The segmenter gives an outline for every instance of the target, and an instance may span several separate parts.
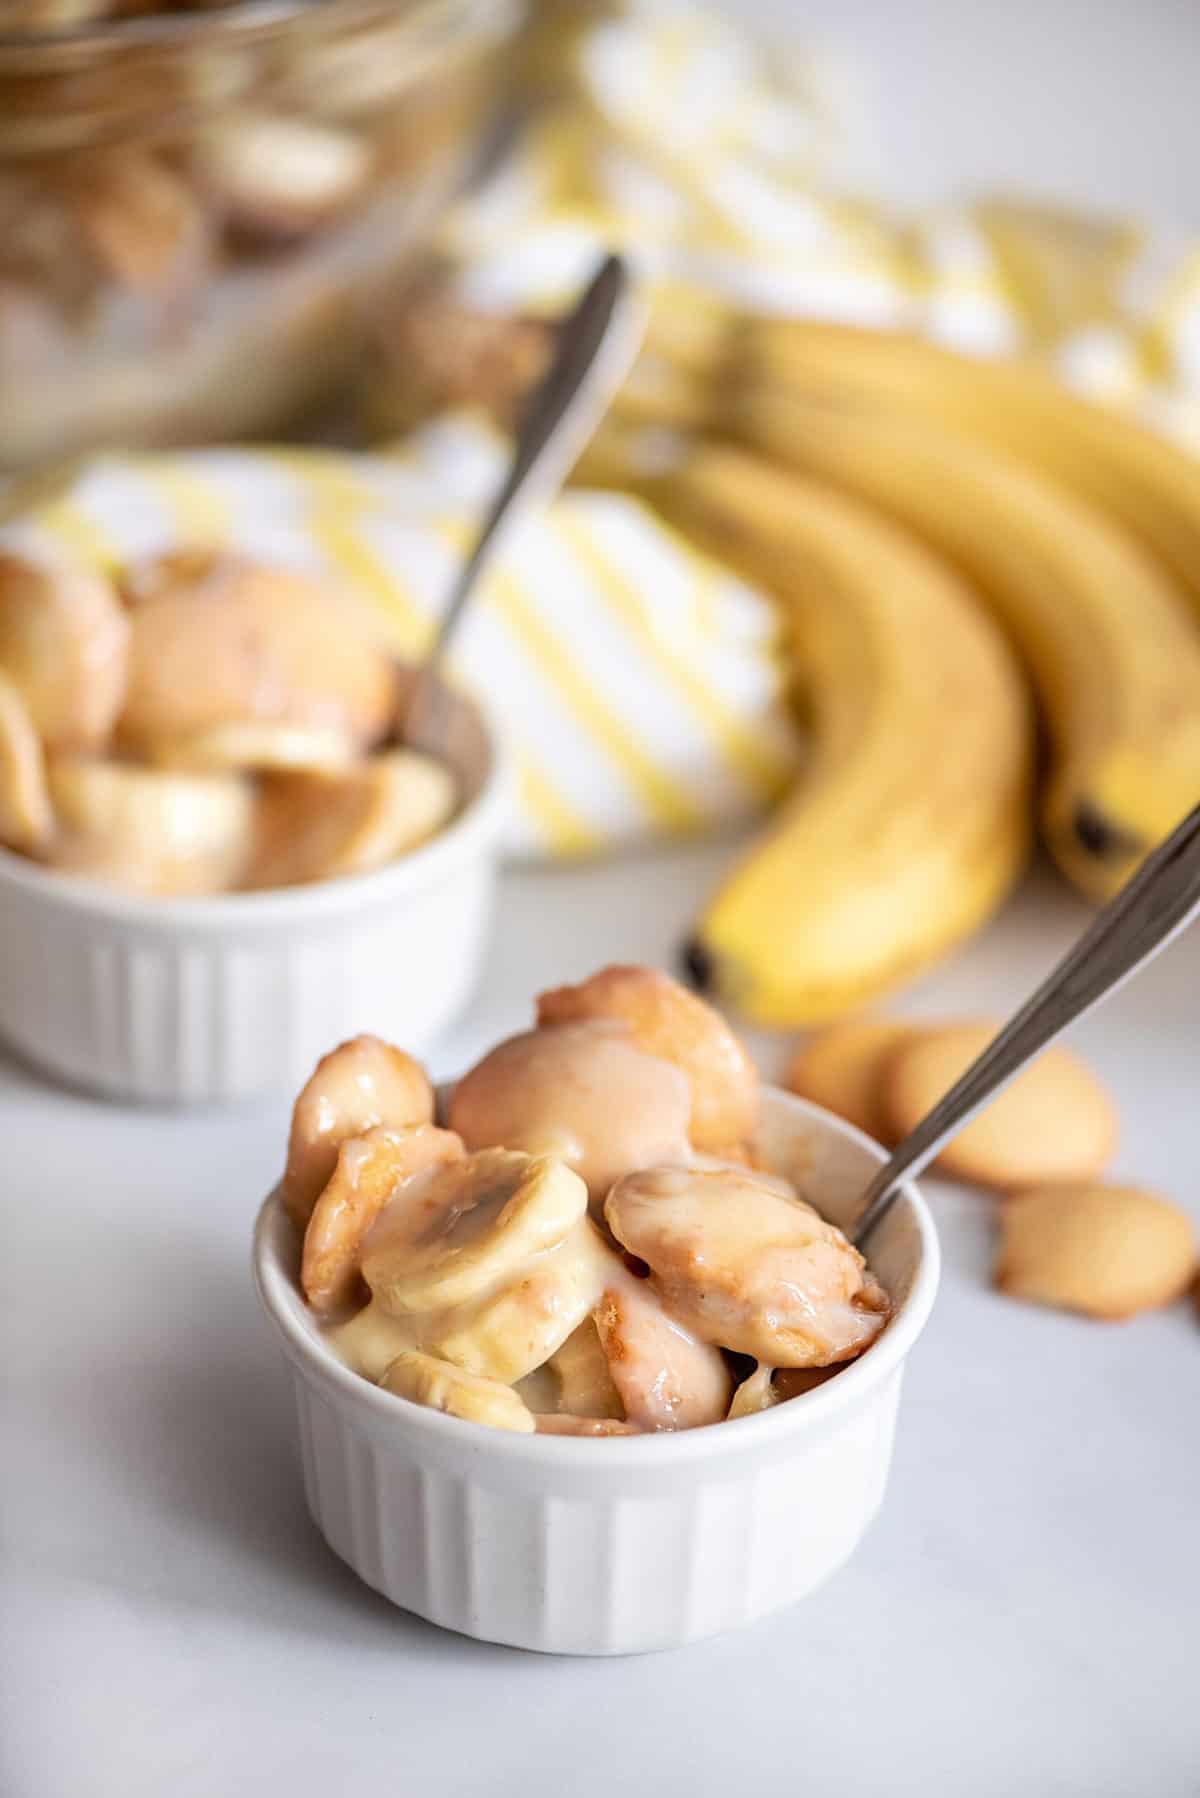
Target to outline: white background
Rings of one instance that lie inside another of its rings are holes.
[[[453,1638],[390,1608],[333,1560],[303,1513],[286,1377],[249,1291],[248,1249],[253,1212],[280,1165],[287,1106],[178,1118],[71,1098],[0,1062],[0,1398],[4,1410],[0,1619],[0,1793],[5,1798],[235,1798],[243,1792],[301,1798],[353,1790],[421,1798],[725,1794],[745,1790],[959,1798],[1193,1796],[1200,1785],[1198,1702],[1200,1325],[1191,1307],[1112,1328],[1004,1302],[989,1292],[990,1203],[943,1186],[932,1191],[947,1256],[944,1293],[907,1377],[890,1499],[855,1561],[806,1604],[757,1628],[676,1654],[610,1663],[551,1661]],[[1200,226],[1200,25],[1186,4],[828,4],[776,8],[860,57],[876,95],[890,183],[909,198],[995,180],[1126,204]],[[489,979],[470,1020],[436,1058],[448,1074],[491,1037],[525,1021],[530,992],[614,957],[665,960],[728,852],[711,845],[575,873],[512,874],[505,884]],[[1169,1191],[1199,1214],[1200,1112],[1196,1096],[1200,944],[1184,940],[1077,1035],[1118,1096],[1124,1122],[1120,1170]],[[1048,966],[1085,916],[1054,880],[1042,875],[985,937],[904,1002],[922,1013],[1006,1010]]]
[[[1026,193],[1108,211],[1127,211],[1170,228],[1200,229],[1200,18],[1193,0],[922,0],[726,0],[723,11],[763,20],[774,30],[826,48],[847,71],[847,85],[866,139],[863,163],[871,178],[905,201],[919,202],[991,189]]]

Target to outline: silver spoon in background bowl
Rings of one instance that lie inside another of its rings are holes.
[[[867,1187],[851,1240],[860,1248],[892,1207],[903,1181],[917,1177],[952,1137],[1002,1088],[1070,1024],[1115,991],[1192,921],[1200,909],[1200,809],[1198,805],[1145,861],[1113,899],[1103,907],[1073,947],[990,1044],[894,1152]]]
[[[629,266],[620,255],[606,256],[570,314],[559,324],[551,364],[526,403],[507,474],[460,569],[427,654],[414,673],[399,732],[401,743],[438,755],[444,719],[439,675],[450,641],[479,582],[510,528],[536,504],[548,501],[561,486],[597,428],[636,356],[644,331],[644,310],[637,299]]]

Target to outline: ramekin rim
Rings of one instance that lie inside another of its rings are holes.
[[[933,1216],[916,1183],[905,1181],[900,1190],[917,1226],[921,1254],[915,1277],[899,1311],[869,1350],[820,1387],[761,1413],[690,1430],[605,1438],[602,1451],[589,1439],[501,1430],[448,1416],[383,1390],[346,1366],[302,1325],[303,1301],[271,1246],[272,1227],[282,1208],[277,1188],[264,1199],[256,1220],[253,1245],[253,1274],[258,1297],[288,1356],[309,1384],[319,1386],[338,1404],[396,1422],[408,1433],[479,1450],[484,1440],[505,1460],[570,1466],[593,1465],[598,1454],[606,1467],[637,1468],[724,1457],[731,1453],[806,1432],[851,1409],[902,1364],[927,1323],[938,1288],[942,1260]],[[767,1084],[763,1095],[809,1117],[836,1135],[865,1147],[882,1164],[887,1152],[863,1132],[815,1103]]]

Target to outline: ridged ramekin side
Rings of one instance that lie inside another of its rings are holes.
[[[878,1507],[888,1475],[900,1369],[854,1412],[814,1439],[781,1434],[777,1450],[740,1463],[722,1455],[709,1470],[691,1466],[624,1483],[589,1480],[586,1468],[527,1464],[523,1477],[497,1479],[486,1454],[442,1457],[436,1466],[398,1429],[386,1438],[294,1373],[306,1494],[312,1517],[335,1552],[371,1586],[399,1605],[453,1631],[541,1652],[618,1655],[679,1645],[764,1616],[811,1591],[848,1558]]]
[[[375,1029],[420,1050],[463,1006],[473,985],[486,936],[494,886],[491,845],[415,890],[346,882],[340,904],[306,907],[301,898],[287,914],[241,920],[216,907],[210,922],[173,914],[170,902],[128,917],[59,897],[49,876],[37,887],[0,880],[0,1029],[17,1052],[60,1079],[110,1096],[160,1103],[197,1104],[244,1099],[269,1090],[295,1089],[329,1045],[361,1029]]]

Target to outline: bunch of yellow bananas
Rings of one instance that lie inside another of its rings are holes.
[[[856,1007],[936,959],[982,920],[1020,875],[1029,832],[1033,734],[1020,670],[1027,676],[1047,749],[1038,802],[1043,837],[1059,866],[1091,898],[1107,897],[1200,795],[1200,462],[1132,421],[1075,397],[1038,367],[972,360],[915,338],[823,323],[743,319],[680,329],[661,319],[590,460],[589,473],[651,491],[667,513],[779,597],[791,617],[798,683],[812,722],[813,754],[796,792],[709,903],[689,948],[694,973],[757,1023],[806,1024]],[[672,452],[662,473],[661,429],[672,428]]]

